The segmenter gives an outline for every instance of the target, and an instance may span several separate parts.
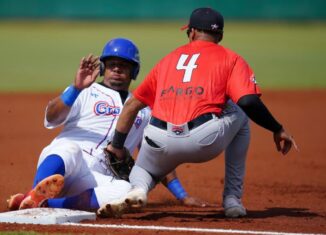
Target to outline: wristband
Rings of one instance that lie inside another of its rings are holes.
[[[123,149],[125,141],[128,135],[128,133],[122,133],[116,130],[115,129],[115,133],[112,140],[111,145],[116,148],[121,149]]]
[[[65,104],[70,107],[71,107],[81,91],[77,89],[77,88],[72,85],[65,89],[65,90],[61,95],[61,99],[63,102]]]
[[[276,123],[273,127],[273,133],[279,133],[283,128],[283,126],[277,123],[277,125]]]
[[[168,183],[167,187],[172,194],[179,200],[183,199],[188,196],[181,184],[179,180],[176,178],[174,179]]]

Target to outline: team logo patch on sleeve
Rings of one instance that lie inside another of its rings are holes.
[[[137,130],[141,125],[142,123],[142,118],[138,116],[137,116],[135,120],[134,124]]]
[[[95,103],[94,108],[94,113],[98,116],[107,116],[111,115],[115,116],[120,114],[121,110],[121,108],[117,106],[113,106],[108,103],[109,102],[103,101],[99,101]]]

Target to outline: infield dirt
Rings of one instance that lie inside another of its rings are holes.
[[[326,233],[326,146],[325,142],[326,124],[326,113],[325,109],[326,97],[326,90],[313,91],[264,91],[262,98],[274,115],[296,139],[300,152],[291,151],[286,157],[276,151],[272,138],[272,134],[252,123],[252,139],[248,156],[243,202],[248,211],[248,216],[241,219],[228,219],[224,218],[221,206],[221,197],[223,188],[224,168],[224,157],[220,156],[212,161],[201,164],[187,164],[180,166],[177,170],[180,178],[188,193],[218,205],[214,207],[202,208],[188,208],[180,205],[163,186],[159,185],[150,194],[148,207],[138,213],[127,214],[121,219],[97,219],[96,224],[121,224],[189,227],[287,232],[312,233]],[[6,211],[6,200],[11,194],[19,192],[27,192],[31,187],[38,157],[41,151],[60,130],[48,130],[43,127],[44,108],[49,100],[59,94],[0,94],[1,115],[0,130],[1,167],[0,176],[0,212]],[[0,231],[32,231],[52,233],[76,233],[143,234],[152,234],[154,231],[132,230],[83,228],[60,226],[31,226],[1,223]],[[172,232],[156,231],[160,234],[176,234]],[[185,231],[176,233],[186,235]]]

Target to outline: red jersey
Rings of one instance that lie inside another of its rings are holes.
[[[227,100],[230,98],[236,103],[242,96],[250,94],[260,94],[253,72],[244,59],[232,51],[220,45],[206,41],[197,40],[178,48],[166,56],[153,68],[140,85],[134,92],[134,96],[152,109],[152,115],[162,120],[178,125],[189,121],[205,113],[211,113],[220,114]]]

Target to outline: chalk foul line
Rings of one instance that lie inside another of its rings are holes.
[[[70,223],[64,223],[60,225],[76,226],[79,227],[99,228],[103,228],[126,229],[134,229],[143,230],[166,231],[182,231],[187,232],[210,233],[215,233],[238,234],[250,234],[273,235],[326,235],[326,234],[308,233],[295,233],[283,232],[263,231],[241,230],[227,229],[223,229],[201,228],[194,228],[180,227],[158,226],[147,226],[133,225],[119,224],[121,225],[113,224],[90,224]]]

